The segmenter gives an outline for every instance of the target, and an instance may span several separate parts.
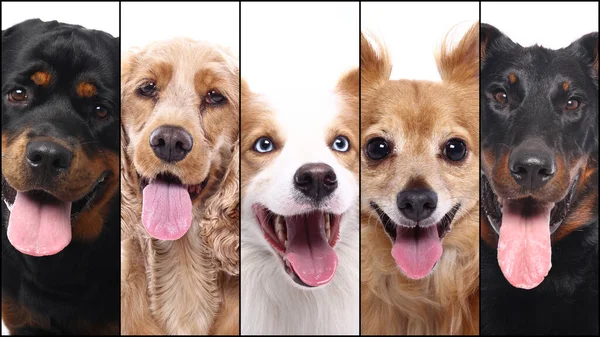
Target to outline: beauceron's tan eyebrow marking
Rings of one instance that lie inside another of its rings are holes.
[[[46,87],[48,86],[51,80],[51,76],[50,73],[43,71],[39,71],[34,73],[31,77],[31,79],[34,83],[35,84],[39,86]]]
[[[97,91],[96,87],[92,84],[84,81],[84,82],[79,83],[76,89],[78,96],[82,98],[88,98],[92,97],[96,95]]]

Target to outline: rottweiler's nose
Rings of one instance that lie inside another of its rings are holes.
[[[509,168],[513,177],[518,184],[524,188],[532,190],[537,189],[543,186],[552,179],[556,171],[556,163],[554,155],[548,150],[541,149],[533,150],[516,148],[516,150],[512,152],[509,158]]]
[[[397,196],[397,205],[400,212],[406,217],[414,221],[420,221],[425,219],[431,215],[436,209],[438,200],[437,195],[434,191],[426,188],[416,188],[402,191]]]
[[[185,158],[188,153],[192,150],[193,144],[193,139],[189,132],[180,127],[172,126],[162,126],[152,131],[150,138],[150,144],[156,156],[162,160],[170,163],[179,161]]]
[[[295,188],[315,202],[319,202],[332,193],[338,186],[336,175],[332,167],[324,163],[310,163],[302,166],[297,170],[294,176],[294,182]]]
[[[26,147],[26,156],[27,162],[33,171],[41,177],[52,177],[64,170],[68,169],[71,164],[73,153],[68,149],[57,143],[49,141],[30,141]]]

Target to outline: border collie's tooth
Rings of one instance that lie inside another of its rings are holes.
[[[282,219],[284,219],[280,216],[277,216],[275,220],[275,230],[280,243],[284,244],[285,240],[286,242],[286,237],[284,225]]]

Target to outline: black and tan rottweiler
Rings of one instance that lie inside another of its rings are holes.
[[[481,29],[481,169],[481,334],[598,334],[598,49],[598,32],[587,34],[564,48],[553,50],[538,46],[525,48],[514,42],[493,26],[482,24]]]
[[[119,203],[119,40],[106,33],[64,23],[29,20],[2,31],[2,319],[12,334],[118,334],[120,305],[119,295],[120,253]]]

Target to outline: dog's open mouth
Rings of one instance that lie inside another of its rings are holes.
[[[430,274],[439,260],[443,251],[441,241],[451,229],[451,225],[454,218],[460,207],[460,204],[455,205],[449,212],[444,215],[440,221],[436,224],[425,227],[418,226],[406,226],[396,223],[375,203],[371,201],[371,206],[375,209],[384,228],[389,237],[392,242],[392,254],[398,266],[407,277],[414,279],[420,279],[425,277]]]
[[[524,289],[531,289],[539,285],[547,275],[551,267],[551,236],[562,223],[568,214],[571,199],[577,179],[573,183],[564,199],[556,203],[542,201],[531,197],[517,199],[501,198],[495,194],[487,178],[482,174],[482,203],[482,208],[491,226],[499,236],[498,243],[498,263],[505,277],[513,286]]]
[[[2,186],[4,200],[10,208],[10,213],[7,234],[9,240],[16,249],[25,254],[35,256],[44,256],[57,254],[61,251],[71,242],[72,235],[71,222],[92,206],[94,202],[104,191],[108,178],[111,173],[107,171],[98,178],[88,193],[81,199],[74,201],[67,201],[61,200],[48,191],[40,190],[34,190],[19,192],[12,188],[3,178]]]
[[[208,182],[208,177],[199,184],[191,185],[184,185],[179,178],[171,174],[159,174],[156,178],[150,179],[138,176],[143,196],[142,211],[142,223],[149,234],[156,239],[165,240],[177,240],[187,233],[191,225],[193,215],[192,212],[192,200],[198,197]]]
[[[309,287],[317,287],[328,283],[332,280],[337,268],[338,258],[333,248],[338,240],[342,215],[333,214],[318,210],[314,210],[309,213],[287,216],[282,216],[274,213],[260,205],[253,205],[253,211],[263,231],[264,236],[274,249],[281,255],[286,271],[295,282],[301,285]]]

